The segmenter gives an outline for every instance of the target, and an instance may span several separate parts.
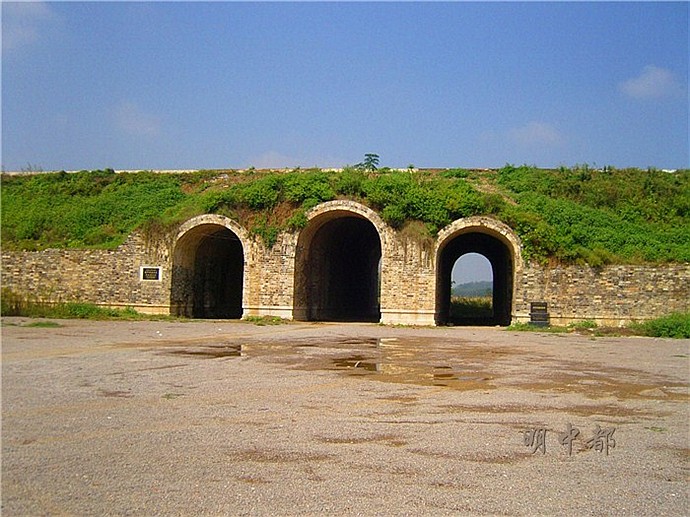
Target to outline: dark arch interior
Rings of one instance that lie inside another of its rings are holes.
[[[379,264],[381,256],[381,245],[379,236],[373,225],[366,219],[350,216],[334,218],[320,226],[305,245],[306,261],[300,261],[296,274],[301,275],[296,284],[296,299],[299,305],[305,305],[301,310],[295,311],[295,319],[302,319],[320,321],[370,321],[375,322],[380,320],[379,290]]]
[[[474,232],[462,234],[452,239],[442,250],[440,254],[437,277],[436,323],[440,325],[452,324],[495,325],[509,325],[511,320],[513,266],[510,252],[507,246],[498,239],[485,233]],[[463,255],[472,252],[480,254],[487,258],[491,265],[493,274],[492,315],[481,318],[474,318],[470,320],[452,317],[450,309],[451,289],[451,277],[452,269],[457,259]]]
[[[244,261],[242,245],[237,236],[227,228],[213,225],[205,225],[192,230],[184,237],[185,241],[178,244],[172,280],[172,305],[178,315],[195,318],[233,319],[242,317],[243,265]]]

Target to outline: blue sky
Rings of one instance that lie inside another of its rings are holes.
[[[688,135],[688,3],[344,3],[157,3],[2,3],[2,169],[11,170],[33,167],[46,170],[106,168],[123,169],[168,169],[337,166],[358,163],[368,151],[380,154],[381,165],[396,167],[500,167],[507,163],[552,166],[580,164],[669,168],[690,167]]]
[[[487,258],[480,254],[476,253],[468,253],[458,258],[454,264],[451,274],[452,280],[459,284],[468,282],[489,281],[493,281],[493,275],[491,266]]]

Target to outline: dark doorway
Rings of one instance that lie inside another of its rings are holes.
[[[437,271],[436,324],[441,325],[509,325],[511,320],[512,295],[513,287],[513,263],[509,248],[501,240],[486,233],[474,232],[468,232],[449,239],[439,252]],[[469,317],[451,304],[452,290],[452,271],[457,259],[469,253],[476,253],[485,257],[490,263],[493,277],[490,310],[483,313],[476,313]]]
[[[296,267],[295,300],[295,319],[318,321],[353,321],[376,322],[380,320],[379,290],[379,265],[381,257],[381,245],[379,236],[373,224],[364,218],[353,216],[342,216],[336,218],[331,218],[321,224],[313,221],[314,227],[305,229],[304,236],[301,236]]]
[[[172,282],[172,304],[174,313],[186,317],[201,318],[236,319],[242,317],[242,299],[244,260],[242,244],[236,235],[229,229],[216,225],[201,225],[191,230],[181,238],[176,248]]]

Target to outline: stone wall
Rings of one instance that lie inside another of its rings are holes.
[[[540,267],[533,264],[525,269],[516,287],[515,319],[519,321],[529,321],[530,302],[547,301],[551,323],[564,325],[575,321],[592,320],[601,325],[620,326],[632,321],[639,321],[654,318],[674,312],[690,312],[690,264],[681,264],[652,266],[620,265],[597,268],[576,266]]]
[[[412,238],[398,232],[391,232],[386,241],[382,262],[381,283],[381,302],[382,322],[389,324],[433,325],[435,313],[435,273],[433,255],[433,248],[423,240]]]
[[[505,244],[508,278],[501,281],[511,287],[507,295],[511,321],[529,321],[530,302],[546,301],[552,324],[564,324],[580,320],[593,320],[602,325],[615,325],[662,316],[672,312],[690,312],[690,264],[648,266],[622,265],[593,268],[581,266],[544,267],[522,262],[519,240],[509,227],[489,218],[470,218],[455,222],[440,232],[436,240],[422,238],[407,230],[394,231],[373,210],[353,202],[344,200],[325,203],[309,211],[307,228],[299,232],[282,234],[269,250],[259,238],[252,236],[238,223],[222,216],[208,214],[187,221],[173,234],[148,237],[135,233],[121,246],[114,250],[47,250],[40,252],[2,252],[2,287],[29,298],[46,301],[80,301],[109,306],[129,306],[148,313],[175,313],[173,270],[194,268],[193,253],[214,228],[227,228],[240,240],[243,251],[242,315],[272,315],[292,319],[305,301],[296,299],[296,279],[306,277],[300,246],[310,243],[308,236],[325,221],[348,214],[372,222],[381,241],[380,284],[380,314],[382,323],[433,325],[441,303],[438,261],[448,242],[472,232],[493,237]],[[160,267],[160,279],[152,281],[141,278],[141,267]]]
[[[2,287],[32,300],[48,302],[77,301],[115,307],[131,307],[150,313],[168,313],[170,306],[170,272],[166,250],[148,244],[141,235],[135,234],[115,250],[86,250],[50,249],[39,252],[2,252]],[[141,267],[162,266],[160,280],[146,281],[141,280]]]
[[[245,281],[245,316],[276,316],[287,319],[292,319],[296,244],[298,235],[284,233],[279,235],[277,242],[272,248],[267,249],[261,240],[257,239],[252,240],[249,245],[249,256],[247,260],[248,268]]]

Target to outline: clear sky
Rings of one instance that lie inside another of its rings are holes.
[[[340,166],[360,162],[367,151],[379,154],[382,167],[500,167],[507,163],[552,166],[580,164],[669,168],[688,167],[688,3],[432,3],[238,3],[228,2],[2,3],[2,169],[158,169]]]
[[[493,281],[493,275],[491,266],[487,258],[480,254],[476,253],[468,253],[458,258],[455,263],[452,270],[451,275],[452,280],[459,284],[467,282]]]

